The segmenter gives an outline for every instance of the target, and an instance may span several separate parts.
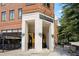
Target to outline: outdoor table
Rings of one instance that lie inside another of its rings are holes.
[[[74,50],[72,52],[76,53],[75,54],[75,55],[79,55],[79,42],[70,42],[71,46],[71,48],[70,46],[71,50]],[[73,47],[75,48],[72,48]]]
[[[71,42],[70,41],[71,45],[78,46],[79,46],[79,42]]]

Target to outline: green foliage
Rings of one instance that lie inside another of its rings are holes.
[[[61,43],[63,40],[65,43],[69,43],[71,41],[79,41],[79,4],[75,3],[70,3],[68,4],[64,4],[63,8],[63,12],[61,13],[63,13],[60,23],[61,21],[61,27],[59,29],[59,42]]]

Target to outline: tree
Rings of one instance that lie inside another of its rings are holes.
[[[59,29],[59,41],[62,40],[60,41],[64,40],[67,44],[68,43],[72,41],[79,41],[79,4],[75,3],[71,3],[67,4],[61,4],[63,5],[63,9],[62,14],[63,14],[61,18],[61,22],[60,20],[61,23],[61,27]],[[61,38],[61,39],[60,40],[60,38]]]

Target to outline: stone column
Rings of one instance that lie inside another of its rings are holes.
[[[49,49],[52,50],[54,49],[54,23],[51,23],[49,29]]]
[[[22,51],[27,51],[28,47],[28,25],[26,21],[22,21],[22,44],[21,42],[22,46]]]
[[[42,21],[43,20],[39,19],[39,17],[35,19],[35,50],[42,50]]]

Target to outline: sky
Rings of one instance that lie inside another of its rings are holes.
[[[61,18],[62,12],[61,14],[62,10],[62,6],[61,3],[55,3],[54,8],[55,6],[55,16],[59,18]]]
[[[58,26],[62,26],[61,25],[59,21],[62,15],[61,11],[62,13],[62,7],[61,3],[55,3],[54,8],[55,6],[54,11],[55,15],[58,19]]]

